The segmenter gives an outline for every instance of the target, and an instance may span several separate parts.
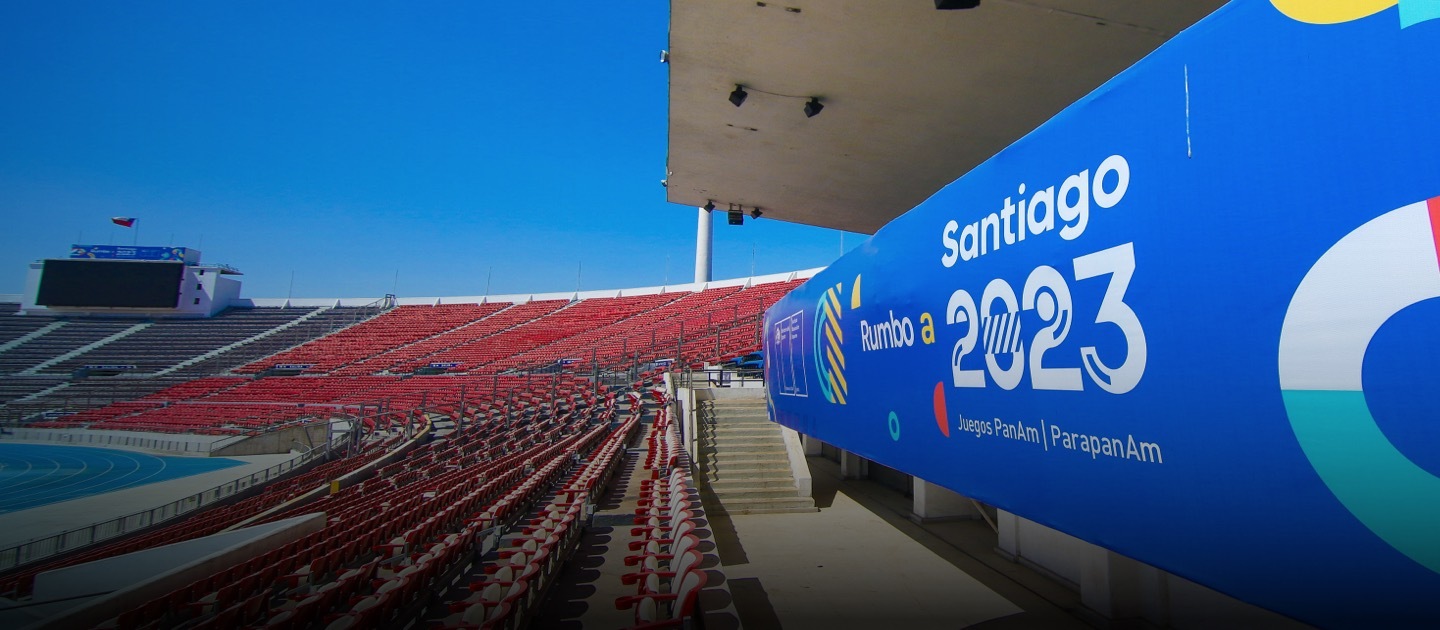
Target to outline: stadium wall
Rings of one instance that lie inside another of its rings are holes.
[[[245,440],[245,436],[154,433],[129,431],[80,429],[45,429],[17,427],[8,429],[11,434],[6,440],[50,443],[56,444],[176,453],[210,453],[214,450]]]

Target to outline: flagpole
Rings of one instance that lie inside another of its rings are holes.
[[[138,219],[137,217],[133,222],[135,230],[132,242],[132,246],[138,246],[138,236],[139,232]]]

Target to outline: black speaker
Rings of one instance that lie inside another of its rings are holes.
[[[936,10],[943,10],[971,9],[979,6],[981,0],[935,0]]]
[[[728,225],[743,225],[744,215],[742,211],[738,210],[730,210],[728,213]]]

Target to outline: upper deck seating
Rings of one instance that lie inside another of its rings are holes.
[[[483,319],[510,305],[490,303],[429,306],[401,306],[390,310],[374,318],[236,369],[235,373],[248,374],[255,373],[279,364],[312,365],[306,372],[325,373],[341,367]]]

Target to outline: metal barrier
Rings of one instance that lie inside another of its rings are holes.
[[[166,504],[99,523],[22,543],[0,550],[0,572],[52,556],[119,536],[158,524],[226,499],[257,485],[263,484],[280,477],[294,469],[324,455],[327,451],[326,444],[312,448],[289,460],[221,485]]]

